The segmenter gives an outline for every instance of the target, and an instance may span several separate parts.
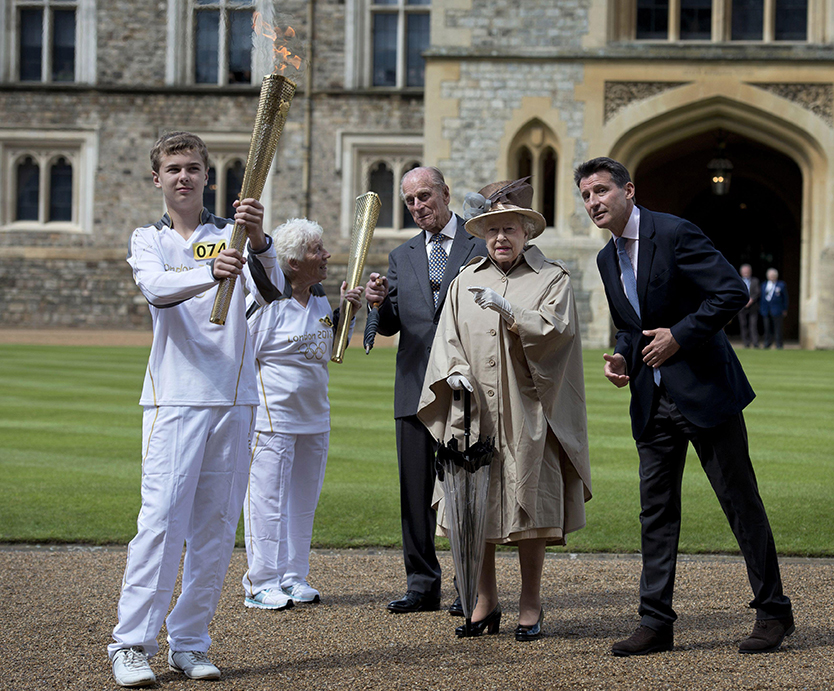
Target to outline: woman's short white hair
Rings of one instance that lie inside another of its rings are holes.
[[[293,260],[299,263],[303,260],[308,249],[322,238],[323,229],[317,222],[304,218],[292,218],[275,229],[272,234],[273,242],[280,267],[285,274],[293,272],[288,261]]]

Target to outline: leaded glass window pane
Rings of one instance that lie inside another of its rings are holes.
[[[22,221],[32,220],[37,221],[39,216],[38,211],[40,185],[39,172],[39,166],[32,157],[28,156],[17,165],[17,190],[15,220]]]
[[[388,228],[393,227],[394,177],[393,170],[383,162],[379,162],[372,166],[369,175],[369,183],[370,191],[374,192],[380,197],[381,205],[380,213],[378,221],[378,226]]]
[[[235,213],[233,202],[238,199],[241,191],[245,168],[244,163],[238,158],[226,169],[225,202],[225,209],[224,213],[227,218],[233,218]]]
[[[196,23],[195,40],[195,83],[218,84],[219,22],[219,12],[215,10],[203,10],[196,13],[195,18]]]
[[[49,221],[72,221],[72,167],[66,159],[62,157],[51,165],[50,176]]]
[[[384,14],[380,13],[373,16],[373,75],[372,82],[373,86],[396,86],[397,56],[397,30],[398,16],[394,14]]]
[[[731,40],[763,40],[764,0],[733,0],[732,5]]]
[[[52,80],[70,82],[75,80],[75,48],[76,18],[74,10],[56,10],[53,14],[52,74]]]
[[[807,29],[808,7],[807,0],[776,0],[775,9],[775,40],[807,41]]]
[[[406,86],[424,86],[425,61],[421,54],[429,47],[429,14],[408,14],[407,19],[407,73]]]
[[[229,58],[228,83],[242,83],[247,84],[251,83],[251,58],[252,36],[252,13],[247,11],[236,11],[229,14]]]
[[[668,0],[638,0],[637,4],[636,33],[636,38],[646,40],[664,40],[668,38],[668,19],[669,11]]]
[[[20,81],[40,81],[42,77],[43,20],[43,11],[39,9],[25,9],[20,11],[20,45],[19,49]]]
[[[680,13],[680,39],[685,40],[710,40],[711,34],[712,0],[681,0]]]
[[[545,219],[547,226],[555,226],[556,194],[556,182],[557,158],[555,153],[552,148],[547,148],[542,156],[541,163],[541,169],[543,185],[542,190],[542,205],[541,212]]]

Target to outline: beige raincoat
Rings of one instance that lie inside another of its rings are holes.
[[[438,442],[446,443],[454,436],[463,449],[463,403],[454,402],[446,378],[454,372],[466,376],[473,386],[471,444],[481,435],[495,437],[496,453],[491,466],[487,541],[512,544],[522,539],[545,538],[549,544],[565,544],[564,535],[585,525],[584,502],[591,498],[591,486],[582,359],[578,319],[568,271],[561,263],[546,258],[537,247],[529,245],[506,274],[489,258],[477,258],[468,264],[451,284],[432,348],[417,415]],[[478,307],[468,286],[488,286],[511,303],[515,322],[510,327],[496,311]],[[439,532],[444,535],[448,526],[440,483],[435,486],[434,505],[437,509]]]

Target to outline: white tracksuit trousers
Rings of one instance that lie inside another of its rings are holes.
[[[142,504],[137,523],[138,535],[130,542],[118,612],[118,623],[113,632],[114,642],[107,648],[110,659],[119,648],[141,646],[149,656],[159,651],[157,637],[170,604],[183,550],[186,544],[181,593],[166,622],[170,649],[177,651],[207,651],[211,642],[207,629],[216,609],[234,545],[236,529],[247,484],[251,434],[254,428],[256,406],[208,407],[145,407],[143,422],[143,443]]]
[[[246,596],[250,597],[267,588],[274,589],[290,586],[306,579],[309,571],[309,557],[315,512],[324,479],[330,432],[312,434],[287,434],[263,432],[256,432],[249,481],[249,487],[244,505],[245,540],[249,569],[242,579]]]

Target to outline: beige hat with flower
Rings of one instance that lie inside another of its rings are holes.
[[[546,226],[546,222],[542,214],[530,208],[533,196],[533,188],[528,182],[529,176],[518,180],[497,182],[489,184],[476,193],[468,193],[465,197],[463,206],[466,231],[475,236],[483,238],[490,221],[499,214],[516,213],[533,221],[525,224],[530,240],[541,234]]]

